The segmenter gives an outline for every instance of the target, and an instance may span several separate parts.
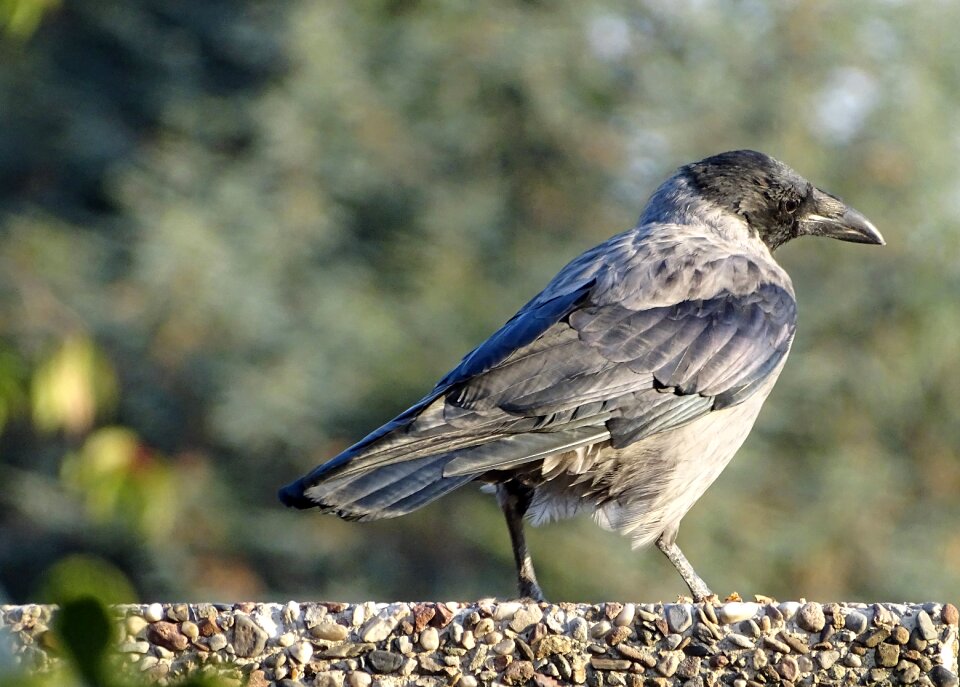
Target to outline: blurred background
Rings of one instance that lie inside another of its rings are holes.
[[[493,499],[470,486],[406,518],[360,525],[281,507],[275,490],[408,406],[581,251],[633,224],[651,191],[679,165],[725,150],[749,146],[773,154],[872,218],[889,242],[882,250],[812,239],[787,245],[777,256],[795,278],[801,322],[791,358],[743,451],[683,522],[678,542],[717,592],[826,600],[947,600],[960,588],[960,231],[960,52],[958,3],[687,0],[606,1],[226,0],[0,0],[0,596],[0,602],[42,601],[62,579],[108,582],[118,600],[466,599],[515,593],[507,531]],[[551,600],[671,600],[686,588],[656,550],[637,551],[585,518],[533,530],[530,542],[544,588]]]

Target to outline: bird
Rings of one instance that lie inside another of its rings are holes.
[[[652,194],[636,225],[577,256],[495,333],[470,352],[419,401],[336,456],[281,489],[278,496],[286,506],[332,513],[347,520],[364,521],[405,515],[474,480],[494,490],[511,538],[520,598],[545,600],[525,538],[524,519],[536,525],[590,511],[598,525],[630,537],[634,549],[654,543],[678,571],[696,602],[715,596],[676,544],[679,523],[742,446],[785,363],[796,333],[797,305],[791,279],[772,254],[786,242],[802,236],[827,237],[855,243],[885,245],[882,235],[866,217],[773,157],[754,150],[734,150],[682,166]]]

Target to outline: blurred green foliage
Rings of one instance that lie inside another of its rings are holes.
[[[790,245],[778,255],[794,278],[801,309],[799,334],[786,369],[741,454],[684,522],[679,542],[714,589],[794,598],[896,600],[950,597],[960,585],[960,391],[960,269],[958,265],[960,46],[954,38],[960,7],[945,3],[694,1],[420,2],[414,0],[166,3],[159,0],[63,0],[58,5],[18,0],[1,4],[0,17],[17,40],[0,40],[0,586],[12,600],[36,599],[40,572],[71,553],[98,555],[126,574],[142,599],[468,598],[514,593],[507,535],[493,501],[469,488],[405,519],[361,525],[281,509],[274,490],[405,408],[580,251],[631,225],[650,192],[679,165],[728,148],[753,147],[779,157],[874,220],[890,244],[880,251],[809,240]],[[680,581],[656,552],[631,552],[627,541],[580,519],[533,531],[530,545],[551,599],[669,599],[683,590]]]

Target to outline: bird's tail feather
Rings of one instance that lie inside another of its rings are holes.
[[[318,508],[325,512],[332,512],[345,519],[368,520],[395,517],[408,513],[491,471],[512,469],[554,454],[568,451],[607,439],[609,435],[603,427],[577,427],[570,430],[509,436],[477,446],[472,446],[409,460],[400,460],[361,471],[347,469],[326,471],[318,470],[280,490],[280,498],[288,506],[300,508]]]

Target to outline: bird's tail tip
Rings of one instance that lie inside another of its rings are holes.
[[[281,502],[288,507],[302,509],[306,509],[318,507],[317,503],[305,495],[305,490],[302,478],[295,481],[281,488],[278,492],[278,497]]]

